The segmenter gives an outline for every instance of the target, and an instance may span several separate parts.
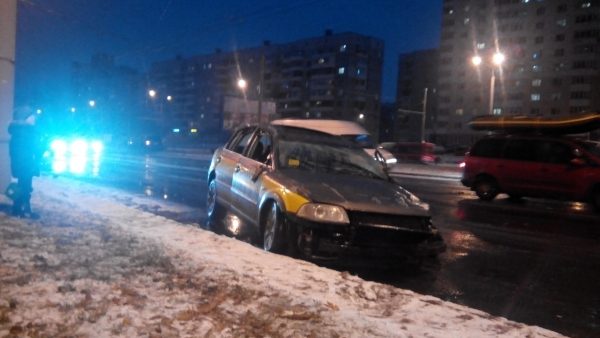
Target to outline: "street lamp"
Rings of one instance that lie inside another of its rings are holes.
[[[495,85],[495,69],[492,65],[491,69],[490,86],[490,96],[488,114],[491,115],[493,114],[494,101]],[[505,60],[505,56],[503,53],[495,52],[492,58],[492,62],[494,66],[500,67]],[[477,67],[481,65],[483,61],[481,57],[477,55],[472,57],[471,61],[473,65]]]
[[[154,89],[150,89],[148,92],[148,95],[152,98],[154,98],[157,94],[157,93]]]
[[[237,84],[238,88],[242,89],[240,90],[245,90],[247,87],[247,81],[245,79],[241,78],[239,80],[238,78]]]
[[[88,105],[89,103],[89,106],[93,108],[94,107],[96,106],[96,101],[94,100],[89,100]]]

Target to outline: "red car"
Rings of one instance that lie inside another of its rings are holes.
[[[550,198],[586,202],[590,203],[600,211],[600,143],[556,136],[514,135],[497,135],[484,138],[475,143],[466,155],[462,183],[473,190],[481,200],[491,201],[500,193],[506,193],[513,199],[524,196]]]

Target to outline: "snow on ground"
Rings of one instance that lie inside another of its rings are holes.
[[[42,215],[38,221],[6,217],[7,199],[0,199],[0,259],[0,336],[62,336],[105,337],[109,336],[184,337],[561,337],[557,333],[495,317],[483,312],[383,284],[368,282],[347,273],[326,269],[304,261],[267,253],[246,243],[208,232],[190,224],[183,224],[155,214],[187,211],[181,207],[67,179],[36,178],[33,206]]]

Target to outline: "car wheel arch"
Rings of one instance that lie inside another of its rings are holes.
[[[265,215],[271,203],[276,203],[282,213],[286,212],[285,204],[281,198],[277,195],[272,193],[268,193],[263,195],[259,203],[258,210],[258,218],[259,216],[258,222],[260,234],[263,230],[263,223]]]

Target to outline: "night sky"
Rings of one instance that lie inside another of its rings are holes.
[[[114,55],[118,64],[130,66],[143,72],[155,61],[168,59],[178,55],[188,56],[215,52],[216,47],[226,51],[260,45],[265,39],[275,43],[283,43],[324,34],[325,29],[331,29],[336,33],[350,31],[383,39],[385,43],[385,57],[383,91],[383,101],[392,102],[395,98],[398,54],[421,49],[438,47],[441,22],[442,0],[373,0],[369,1],[347,0],[266,0],[254,1],[224,0],[216,1],[186,0],[19,0],[16,70],[16,104],[21,105],[67,107],[70,65],[74,61],[88,63],[93,53],[106,53]]]

